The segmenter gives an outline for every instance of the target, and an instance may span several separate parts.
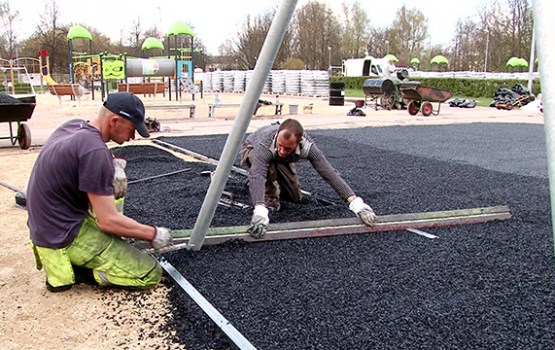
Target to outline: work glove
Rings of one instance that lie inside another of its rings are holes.
[[[364,202],[361,197],[356,196],[349,204],[349,209],[359,217],[363,222],[365,224],[370,226],[375,222],[376,216],[372,208]]]
[[[251,225],[248,231],[251,237],[258,239],[264,237],[269,223],[268,210],[264,205],[258,204],[254,207],[252,219],[251,220]]]
[[[116,199],[124,197],[126,192],[127,186],[127,178],[124,170],[126,166],[126,160],[121,158],[114,158],[113,163],[115,167],[115,174],[113,183],[114,187],[114,195]]]
[[[155,236],[153,240],[151,242],[152,247],[157,250],[169,246],[173,245],[173,239],[171,233],[171,232],[168,228],[160,227],[156,227],[155,225]]]

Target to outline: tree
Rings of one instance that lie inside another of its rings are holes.
[[[266,16],[255,17],[251,22],[251,17],[247,16],[243,26],[242,31],[238,33],[235,44],[237,48],[236,53],[236,59],[238,60],[238,64],[245,69],[253,69],[255,65],[264,42],[267,33],[271,24],[271,20]]]
[[[36,28],[36,34],[40,48],[44,48],[48,50],[49,54],[50,68],[52,72],[60,73],[61,72],[68,73],[67,42],[66,38],[69,29],[67,25],[63,26],[58,24],[59,15],[59,11],[56,0],[47,0],[45,12],[40,17],[40,21]]]
[[[407,9],[404,4],[397,12],[394,20],[389,30],[388,38],[390,45],[390,53],[396,54],[399,59],[408,62],[413,57],[420,54],[423,50],[425,40],[429,38],[427,19],[422,12],[414,8]]]
[[[475,42],[475,38],[480,36],[480,32],[475,22],[468,18],[465,20],[458,20],[456,27],[455,36],[452,42],[453,46],[450,52],[450,70],[481,70],[482,64],[482,56],[479,51]]]
[[[15,58],[18,56],[17,47],[17,37],[16,33],[14,29],[16,20],[19,14],[17,11],[13,12],[11,11],[9,1],[0,2],[0,17],[2,21],[2,34],[3,34],[0,38],[0,56],[5,56],[9,58]]]
[[[249,15],[244,22],[242,30],[237,34],[237,38],[235,42],[236,49],[234,50],[235,54],[235,64],[244,69],[253,69],[255,65],[268,33],[275,15],[275,11],[255,17],[252,21]],[[291,56],[291,32],[288,30],[285,35],[273,65],[274,70],[278,68],[281,63]]]
[[[361,7],[359,2],[357,1],[350,7],[345,3],[342,4],[343,12],[345,19],[345,23],[343,31],[343,35],[341,35],[341,44],[342,48],[341,52],[343,57],[357,58],[366,56],[369,53],[368,48],[368,44],[370,37],[370,22],[367,14]]]
[[[328,65],[330,50],[328,47],[338,47],[333,43],[338,42],[338,34],[341,28],[339,22],[329,7],[316,1],[311,1],[297,11],[293,25],[294,37],[294,52],[293,56],[302,60],[305,64],[307,69],[329,69]]]
[[[129,35],[129,44],[131,51],[126,53],[130,54],[128,55],[139,57],[140,55],[142,42],[147,38],[143,36],[142,29],[140,20],[139,16],[135,21],[133,21],[131,29]]]

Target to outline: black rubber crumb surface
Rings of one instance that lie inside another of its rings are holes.
[[[356,129],[346,137],[334,137],[333,131],[314,133],[319,146],[357,192],[381,215],[502,205],[509,205],[514,216],[511,220],[424,230],[439,237],[430,239],[405,231],[248,244],[238,241],[203,247],[199,252],[179,251],[164,256],[258,349],[548,349],[555,343],[555,275],[547,178],[540,176],[524,176],[446,160],[434,159],[433,148],[425,157],[384,149],[383,144],[369,145],[363,129]],[[180,175],[130,185],[125,206],[126,214],[143,222],[175,228],[193,227],[210,179],[196,174],[210,166],[183,162],[152,147],[121,147],[113,152],[128,159],[127,173],[130,180],[188,167],[195,170]],[[190,349],[229,349],[234,348],[220,330],[179,287],[172,289],[173,317],[169,326]],[[298,166],[303,188],[336,201],[337,205],[327,207],[312,199],[300,205],[287,205],[281,212],[271,216],[272,222],[313,220],[352,216],[346,207],[305,161]],[[218,159],[226,136],[177,137],[164,140]],[[250,210],[218,208],[212,226],[246,225],[250,219]],[[468,131],[466,142],[474,147],[479,143],[496,154],[495,134],[485,139]],[[242,200],[248,201],[241,177],[235,174],[227,186]],[[484,151],[477,156],[482,163],[489,153]],[[527,148],[526,137],[515,141]],[[386,134],[394,129],[379,128]],[[457,128],[445,127],[445,133]],[[534,130],[529,137],[538,137]],[[536,149],[538,155],[546,150]]]

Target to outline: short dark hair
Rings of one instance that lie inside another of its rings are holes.
[[[279,127],[277,132],[278,134],[283,130],[284,130],[288,131],[283,134],[284,135],[285,139],[289,139],[292,135],[294,135],[299,143],[302,138],[304,133],[304,130],[300,122],[294,119],[289,118],[282,122]]]

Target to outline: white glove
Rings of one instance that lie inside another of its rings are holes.
[[[251,220],[251,225],[248,231],[251,237],[259,239],[265,235],[267,227],[269,223],[268,210],[264,205],[258,204],[254,207],[252,219]]]
[[[367,225],[371,225],[376,221],[376,216],[372,208],[364,202],[361,197],[356,196],[349,204],[349,209],[354,213]]]
[[[173,243],[171,232],[168,228],[160,227],[154,227],[155,229],[155,236],[151,243],[152,247],[155,249],[159,249],[172,245]]]
[[[124,197],[126,192],[127,186],[127,178],[124,170],[126,166],[126,160],[121,158],[114,158],[113,163],[115,167],[115,174],[113,183],[114,187],[114,195],[116,199]]]

